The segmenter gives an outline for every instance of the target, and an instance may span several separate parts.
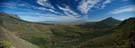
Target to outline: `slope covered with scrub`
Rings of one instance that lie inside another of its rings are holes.
[[[135,41],[134,37],[135,39],[135,18],[130,18],[124,21],[118,26],[112,29],[111,32],[113,33],[105,35],[104,35],[93,39],[85,42],[79,45],[81,46],[78,47],[83,48],[134,48],[135,47],[134,43],[135,43],[134,39]]]

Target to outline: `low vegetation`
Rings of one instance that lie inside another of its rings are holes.
[[[39,23],[41,24],[29,22],[23,21],[17,18],[12,18],[10,15],[6,14],[0,14],[0,26],[8,30],[14,34],[18,37],[27,41],[31,43],[40,47],[41,48],[133,48],[135,46],[134,44],[135,32],[134,27],[135,29],[135,18],[131,18],[126,20],[122,22],[118,20],[112,18],[108,18],[104,20],[97,22],[90,22],[78,25],[57,25],[49,24],[45,24]],[[4,45],[4,46],[8,47],[11,44],[6,42],[8,41],[4,41],[8,45]],[[2,43],[3,44],[3,40]]]

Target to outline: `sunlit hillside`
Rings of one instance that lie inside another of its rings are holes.
[[[24,21],[19,18],[16,18],[11,15],[4,13],[0,13],[0,47],[8,48],[12,47],[19,48],[130,48],[134,47],[134,35],[135,29],[134,31],[135,25],[135,18],[130,18],[126,20],[121,22],[121,21],[112,18],[108,18],[101,21],[95,22],[88,22],[83,24],[77,25],[63,25],[47,24],[37,23]]]

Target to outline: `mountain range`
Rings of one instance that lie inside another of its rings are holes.
[[[134,42],[135,34],[135,19],[134,17],[127,19],[123,21],[120,21],[111,17],[105,19],[100,21],[94,22],[87,22],[82,24],[70,25],[52,24],[39,23],[29,22],[22,20],[16,16],[4,13],[0,13],[0,48],[34,48],[134,48],[135,46],[135,40]]]

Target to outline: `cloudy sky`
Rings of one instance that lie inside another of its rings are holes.
[[[5,12],[10,14],[14,14],[18,15],[21,19],[29,21],[42,21],[46,22],[51,21],[61,21],[68,22],[84,20],[91,21],[96,21],[101,20],[108,17],[112,17],[117,19],[122,20],[126,19],[130,17],[134,17],[135,16],[134,12],[135,14],[135,0],[0,0],[0,12]]]

